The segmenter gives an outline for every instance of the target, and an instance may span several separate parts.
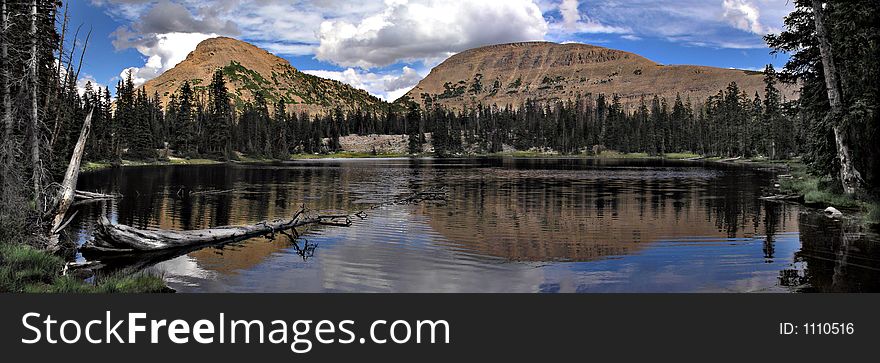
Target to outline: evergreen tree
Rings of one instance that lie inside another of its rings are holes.
[[[173,134],[174,148],[183,155],[191,156],[196,154],[197,141],[195,136],[196,132],[196,114],[194,110],[194,95],[190,83],[185,81],[179,92],[177,113],[174,116]]]
[[[408,133],[408,152],[411,154],[418,154],[422,152],[424,144],[423,142],[424,136],[421,130],[421,111],[417,103],[411,103],[406,117],[406,126]]]
[[[232,141],[232,134],[233,114],[229,96],[222,70],[218,68],[214,73],[211,84],[209,86],[210,97],[209,112],[207,124],[206,141],[206,152],[210,154],[220,154],[224,159],[229,160],[233,158]]]

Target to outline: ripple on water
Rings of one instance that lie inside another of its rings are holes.
[[[95,220],[102,214],[127,225],[173,229],[196,229],[222,225],[239,225],[292,216],[304,202],[311,210],[367,211],[368,217],[349,228],[312,227],[296,242],[280,235],[272,240],[260,237],[221,247],[210,247],[159,263],[151,269],[165,274],[171,286],[181,291],[284,292],[354,291],[359,292],[513,292],[880,291],[880,255],[874,234],[843,244],[848,228],[828,226],[826,221],[805,216],[795,206],[763,202],[758,199],[773,174],[756,169],[708,164],[661,161],[558,159],[487,159],[414,159],[302,161],[271,165],[199,166],[124,169],[84,175],[80,183],[84,189],[124,194],[125,198],[110,203],[84,206],[75,223],[79,242],[91,238]],[[445,187],[450,197],[442,204],[391,205],[370,209],[404,195],[435,187]],[[234,190],[230,192],[181,198],[177,191]]]

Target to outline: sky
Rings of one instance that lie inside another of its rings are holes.
[[[794,8],[790,0],[388,0],[363,1],[329,0],[69,0],[70,29],[79,29],[80,42],[92,31],[80,82],[81,86],[88,82],[113,89],[121,76],[131,70],[138,85],[179,64],[203,40],[218,36],[228,36],[250,42],[290,61],[292,65],[303,72],[344,82],[387,100],[393,100],[403,95],[429,73],[432,68],[455,53],[479,46],[522,41],[580,42],[633,52],[662,64],[690,64],[758,70],[770,62],[779,69],[786,61],[784,55],[771,56],[762,38],[764,34],[780,32],[784,17]]]

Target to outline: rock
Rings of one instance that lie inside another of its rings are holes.
[[[837,209],[833,207],[829,207],[824,210],[824,212],[828,217],[837,219],[843,217],[843,213],[841,212]]]

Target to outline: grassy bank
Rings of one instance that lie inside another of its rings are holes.
[[[581,154],[561,154],[554,152],[524,151],[503,152],[481,155],[472,155],[476,156],[517,157],[522,158],[581,158],[604,159],[658,159],[681,160],[700,157],[700,155],[688,153],[670,153],[660,156],[652,156],[646,153],[628,153],[606,150],[597,155]]]
[[[806,166],[800,163],[789,163],[790,175],[783,177],[778,181],[780,190],[785,193],[803,196],[805,204],[820,208],[831,206],[837,208],[861,213],[867,222],[875,224],[880,223],[880,203],[873,201],[868,201],[844,194],[840,191],[835,190],[831,179],[826,177],[818,177],[810,174]]]
[[[342,159],[365,158],[391,158],[406,157],[409,155],[396,153],[377,153],[375,154],[367,152],[352,152],[345,151],[341,152],[326,154],[295,154],[291,155],[291,160],[316,159]]]
[[[139,166],[174,165],[205,165],[220,164],[223,162],[215,160],[198,158],[194,159],[176,158],[173,157],[166,161],[146,161],[124,160],[117,166],[124,166],[128,167]],[[99,162],[89,161],[83,163],[80,169],[83,172],[87,172],[113,168],[114,164],[110,162]]]
[[[26,245],[5,243],[0,243],[0,292],[53,293],[147,293],[164,292],[169,290],[161,277],[146,274],[124,275],[103,277],[93,282],[88,282],[71,276],[61,276],[65,261],[61,258]]]
[[[146,161],[124,160],[120,163],[116,164],[110,162],[102,161],[97,162],[93,161],[84,162],[81,167],[81,172],[89,172],[113,168],[115,166],[127,167],[148,166],[179,165],[208,165],[223,164],[223,161],[201,158],[186,159],[174,157],[166,161]],[[292,154],[289,160],[331,159],[377,158],[388,158],[407,157],[407,154],[389,153],[378,153],[378,154],[359,152],[337,152],[339,153],[321,154]],[[234,163],[253,164],[278,162],[282,160],[269,158],[253,157],[242,155]]]

